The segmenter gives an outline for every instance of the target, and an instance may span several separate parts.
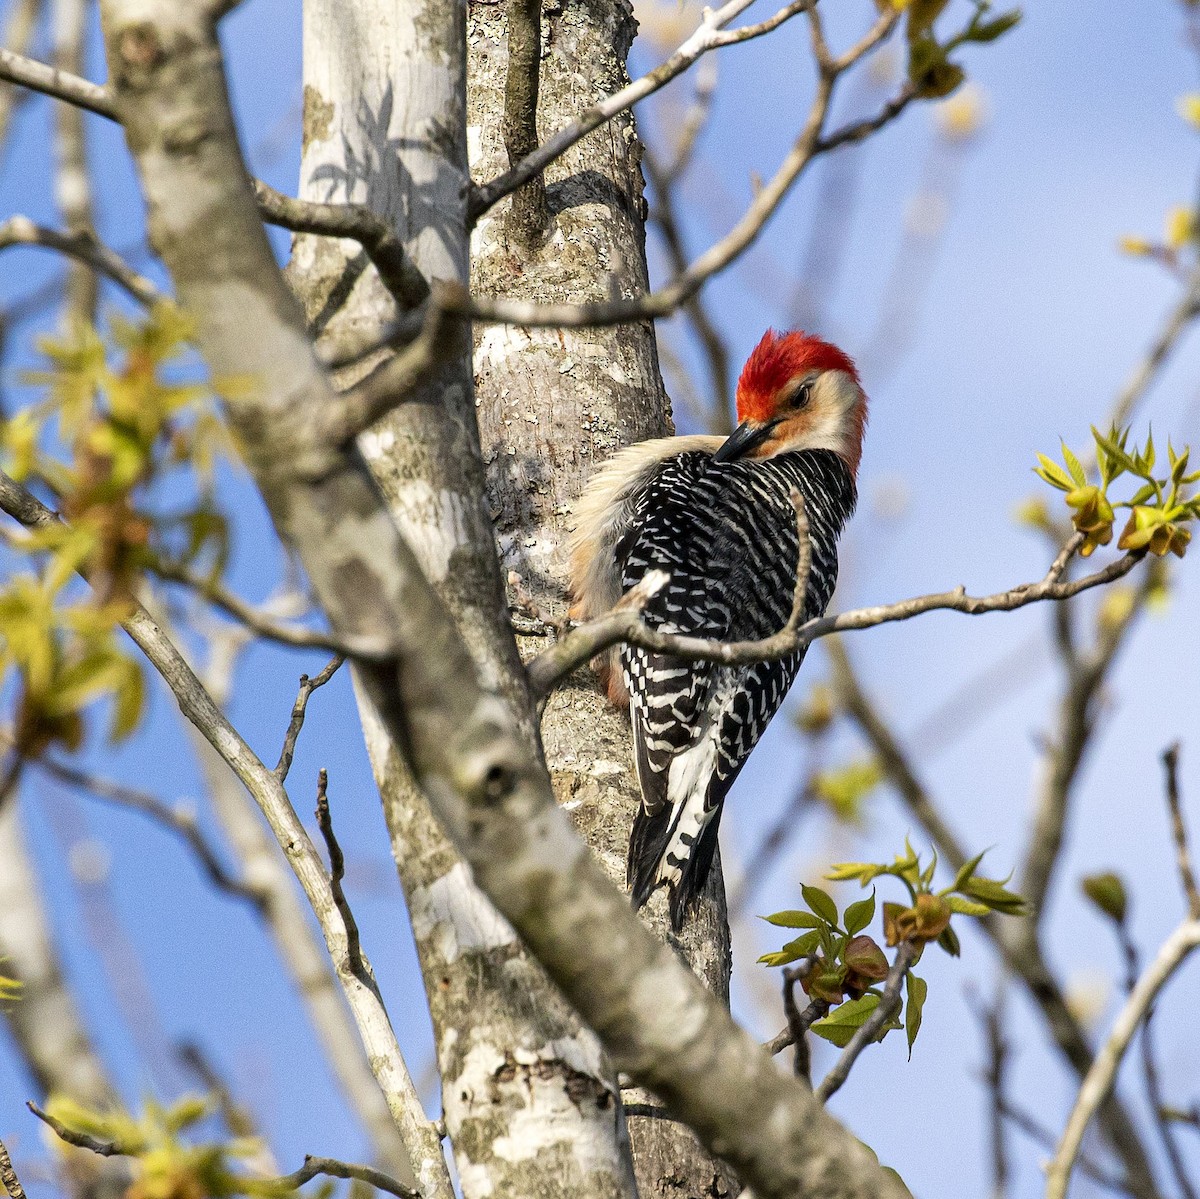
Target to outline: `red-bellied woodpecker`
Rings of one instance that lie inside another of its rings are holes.
[[[808,518],[811,561],[802,619],[821,616],[831,598],[837,578],[836,540],[852,512],[868,404],[852,361],[833,345],[799,331],[780,336],[769,330],[744,366],[737,388],[738,427],[730,437],[686,436],[647,441],[620,452],[591,480],[580,501],[571,562],[576,617],[587,620],[606,611],[651,570],[664,571],[670,578],[644,605],[644,621],[654,629],[726,641],[761,639],[784,628],[792,610],[800,546],[792,490],[800,491]],[[789,690],[805,651],[772,661],[732,666],[682,659],[627,645],[599,665],[611,701],[630,710],[637,773],[644,801],[632,828],[627,871],[634,902],[639,908],[659,885],[668,886],[672,925],[677,931],[710,872],[724,796]]]

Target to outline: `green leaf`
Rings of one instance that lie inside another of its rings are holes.
[[[810,912],[799,910],[785,910],[760,918],[773,925],[788,928],[804,928],[808,929],[820,927],[820,920]]]
[[[948,925],[939,936],[936,944],[952,957],[959,957],[961,953],[961,946],[957,935],[952,925]]]
[[[974,874],[978,866],[988,851],[984,850],[962,866],[957,872],[953,883],[949,889],[951,891],[960,891],[969,878]]]
[[[1103,913],[1119,925],[1124,922],[1127,910],[1127,893],[1122,879],[1114,872],[1108,871],[1085,876],[1080,883],[1081,888],[1086,897]]]
[[[878,1006],[881,997],[872,993],[866,993],[858,999],[846,1002],[837,1007],[827,1016],[813,1023],[811,1027],[812,1032],[840,1048],[845,1048],[859,1028],[867,1021]]]
[[[834,864],[824,877],[830,881],[843,881],[858,880],[864,888],[874,879],[888,872],[888,866],[872,863],[851,862]]]
[[[1151,482],[1141,487],[1129,500],[1124,502],[1121,506],[1135,506],[1143,504],[1152,497],[1156,497],[1157,491],[1155,483]]]
[[[1074,490],[1075,484],[1066,471],[1046,455],[1039,453],[1038,458],[1041,464],[1040,468],[1035,468],[1035,472],[1048,483],[1064,491]]]
[[[1025,903],[1021,896],[1008,890],[998,881],[974,875],[964,884],[962,890],[966,895],[978,900],[994,910],[1009,914],[1018,915],[1024,913]]]
[[[967,40],[976,43],[988,43],[994,41],[1013,28],[1021,21],[1023,14],[1020,9],[1015,9],[996,17],[991,20],[978,23],[973,22]]]
[[[913,1046],[921,1025],[923,1008],[927,994],[927,983],[909,970],[906,980],[907,1000],[905,1012],[905,1024],[910,1060]]]
[[[820,943],[822,930],[813,930],[787,943],[778,951],[762,955],[757,961],[770,967],[788,964],[809,956],[814,952]]]
[[[1072,478],[1077,486],[1082,487],[1087,485],[1086,474],[1080,462],[1067,445],[1064,439],[1060,441],[1064,460]]]
[[[874,890],[869,897],[849,905],[845,912],[844,921],[846,930],[849,935],[853,936],[860,932],[870,924],[874,917],[876,908],[876,900]]]
[[[804,900],[818,917],[831,926],[836,927],[838,922],[838,910],[835,902],[825,891],[816,886],[802,885],[801,889]]]
[[[966,898],[956,894],[952,894],[942,897],[952,912],[972,916],[985,916],[992,910],[986,905]]]

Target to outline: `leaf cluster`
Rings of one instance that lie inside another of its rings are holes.
[[[18,752],[35,757],[55,742],[76,750],[84,738],[84,709],[103,695],[114,700],[110,736],[123,738],[137,726],[143,707],[142,669],[123,649],[115,627],[130,609],[142,570],[157,557],[188,565],[207,555],[214,575],[222,571],[228,552],[228,526],[211,495],[214,461],[229,450],[209,389],[171,377],[171,365],[184,349],[190,325],[177,309],[164,303],[139,324],[113,321],[110,348],[95,329],[76,326],[62,340],[44,339],[40,344],[46,367],[26,377],[43,395],[0,425],[0,463],[14,478],[48,487],[65,519],[34,529],[13,544],[28,556],[30,570],[14,575],[0,593],[0,685],[11,671],[19,680],[15,735]],[[181,511],[165,506],[179,492],[183,467],[194,472],[199,497]],[[92,589],[83,594],[71,585],[77,571],[87,575]]]
[[[877,1008],[881,998],[879,986],[890,973],[884,949],[865,931],[876,917],[876,894],[851,904],[841,916],[835,901],[823,888],[805,885],[801,889],[807,908],[781,911],[763,918],[774,926],[807,931],[758,961],[773,967],[806,960],[809,968],[800,983],[807,995],[836,1009],[811,1026],[813,1032],[842,1047]],[[918,961],[925,945],[932,941],[956,957],[961,949],[950,920],[955,914],[976,917],[995,911],[1019,916],[1024,913],[1024,901],[1000,881],[976,874],[983,853],[964,865],[949,886],[935,892],[936,852],[926,867],[906,839],[905,852],[890,863],[840,863],[825,876],[833,881],[857,880],[863,887],[882,877],[898,878],[908,893],[909,904],[886,902],[882,905],[882,933],[887,946],[913,945]],[[888,1021],[877,1036],[881,1040],[890,1030],[905,1027],[910,1049],[919,1029],[928,984],[907,969],[904,1020]]]
[[[1001,37],[1019,23],[1023,14],[1018,8],[992,16],[990,0],[973,0],[974,11],[967,25],[945,42],[938,41],[933,25],[948,5],[949,0],[892,0],[893,7],[907,14],[906,33],[908,48],[908,77],[918,96],[926,98],[943,98],[958,88],[965,78],[965,71],[948,57],[955,51],[968,43],[989,43]]]
[[[1113,427],[1106,435],[1092,427],[1099,478],[1092,482],[1075,454],[1062,442],[1064,468],[1042,453],[1038,455],[1040,466],[1033,469],[1043,480],[1064,493],[1075,529],[1085,535],[1079,554],[1087,558],[1098,545],[1106,545],[1112,540],[1117,508],[1129,509],[1129,517],[1117,543],[1120,550],[1146,551],[1161,558],[1169,551],[1182,559],[1192,538],[1187,524],[1200,517],[1200,494],[1188,495],[1188,491],[1200,478],[1200,470],[1188,473],[1190,451],[1187,446],[1178,454],[1168,441],[1167,471],[1160,476],[1152,433],[1142,449],[1128,447],[1129,430]],[[1128,498],[1116,501],[1109,494],[1110,486],[1125,475],[1140,483]]]
[[[183,1136],[211,1114],[211,1104],[201,1097],[186,1096],[167,1108],[148,1099],[140,1119],[121,1109],[96,1111],[63,1096],[53,1096],[47,1103],[47,1113],[71,1132],[114,1146],[113,1151],[130,1158],[134,1165],[134,1178],[125,1199],[231,1199],[237,1195],[269,1199],[294,1193],[294,1189],[277,1181],[254,1178],[235,1168],[235,1161],[262,1154],[259,1139],[243,1137],[223,1142],[193,1143]]]

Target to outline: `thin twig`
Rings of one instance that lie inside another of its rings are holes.
[[[982,1028],[987,1048],[987,1067],[981,1074],[988,1091],[990,1115],[990,1134],[993,1180],[992,1199],[1006,1199],[1009,1187],[1010,1173],[1005,1122],[1005,1088],[1010,1047],[1004,1035],[1004,993],[1001,985],[993,1003],[988,1003],[971,987],[967,988],[970,1005]]]
[[[7,49],[0,48],[0,79],[34,90],[72,104],[113,120],[119,119],[107,88]]]
[[[76,1147],[86,1149],[103,1157],[132,1155],[134,1147],[116,1141],[106,1140],[70,1127],[38,1106],[34,1101],[30,1100],[26,1102],[27,1108],[38,1118],[48,1125],[61,1140]]]
[[[304,724],[308,702],[313,692],[328,683],[346,659],[341,655],[335,655],[316,676],[311,677],[306,674],[300,676],[299,690],[294,704],[278,762],[274,772],[281,783],[285,782],[291,767],[297,741]]]
[[[1172,834],[1176,852],[1178,870],[1189,911],[1193,919],[1200,919],[1200,893],[1192,866],[1186,828],[1184,823],[1178,777],[1178,765],[1180,746],[1176,743],[1169,747],[1162,756],[1166,779],[1166,797],[1171,818]]]
[[[721,29],[752,4],[752,0],[731,0],[715,12],[707,12],[697,30],[661,65],[617,92],[589,108],[502,175],[488,183],[472,189],[468,203],[468,220],[471,226],[493,205],[522,186],[593,130],[660,89],[692,65],[700,56],[721,45],[728,45],[767,33],[786,20],[809,7],[813,0],[790,4],[771,20],[732,34],[720,34]]]
[[[1133,989],[1082,1083],[1073,1109],[1048,1172],[1046,1199],[1065,1199],[1070,1175],[1080,1149],[1084,1133],[1097,1109],[1112,1091],[1118,1067],[1133,1037],[1160,991],[1188,956],[1200,943],[1200,920],[1191,919],[1180,926],[1165,942],[1154,960]]]
[[[366,976],[366,968],[362,957],[360,936],[356,921],[344,892],[343,883],[345,869],[344,856],[334,832],[327,794],[328,779],[326,769],[319,770],[316,815],[318,826],[325,841],[330,861],[330,883],[335,904],[344,924],[346,935],[346,953],[349,970],[360,977]]]
[[[266,1186],[284,1191],[292,1190],[320,1175],[344,1179],[358,1180],[401,1199],[422,1199],[421,1192],[370,1166],[342,1162],[336,1159],[306,1155],[304,1165],[292,1174],[269,1181]]]
[[[1000,1112],[1003,1118],[1044,1148],[1053,1151],[1057,1142],[1056,1135],[1048,1128],[1041,1124],[1029,1113],[1018,1107],[1006,1098],[1001,1097]],[[1123,1177],[1105,1169],[1082,1153],[1077,1160],[1077,1167],[1081,1173],[1086,1175],[1101,1186],[1128,1195],[1132,1189]]]
[[[223,585],[220,581],[180,563],[162,559],[154,559],[145,566],[150,573],[164,580],[184,585],[258,636],[292,648],[307,649],[321,649],[347,657],[357,656],[355,647],[342,641],[331,633],[280,621],[268,613],[246,601]]]
[[[1126,576],[1144,555],[1137,551],[1116,559],[1093,574],[1070,580],[1056,580],[1047,576],[1038,582],[1022,584],[1008,590],[979,597],[968,596],[963,586],[949,592],[926,595],[886,605],[858,609],[838,615],[815,618],[757,641],[725,642],[659,632],[647,626],[636,612],[613,611],[579,627],[529,662],[529,676],[536,693],[544,694],[584,662],[617,643],[625,642],[688,660],[705,660],[731,665],[778,659],[794,652],[831,633],[901,621],[935,610],[955,611],[971,615],[1014,610],[1036,602],[1061,600]]]
[[[216,849],[208,841],[192,813],[180,807],[175,807],[149,793],[93,775],[50,757],[43,756],[30,763],[37,769],[101,800],[141,812],[181,838],[190,848],[212,883],[220,890],[245,900],[261,911],[265,905],[265,895],[254,885],[232,876],[224,866]]]
[[[254,185],[260,213],[269,223],[295,232],[350,239],[359,243],[376,268],[380,278],[402,309],[417,308],[430,296],[429,284],[408,255],[402,243],[388,224],[364,205],[322,203],[290,197],[256,179]]]
[[[811,1060],[807,1038],[807,1032],[813,1022],[827,1014],[830,1004],[820,999],[812,1000],[802,1013],[798,1008],[795,996],[795,986],[810,973],[815,963],[815,958],[810,956],[783,971],[783,1005],[788,1024],[787,1033],[794,1048],[794,1074],[811,1087]]]
[[[186,1040],[178,1045],[178,1054],[181,1061],[200,1081],[211,1096],[228,1130],[233,1137],[246,1138],[258,1136],[260,1131],[250,1112],[237,1102],[230,1087],[198,1043]]]
[[[165,298],[151,282],[137,272],[114,251],[86,233],[73,234],[60,232],[37,224],[24,215],[15,215],[0,223],[0,250],[21,245],[51,249],[68,256],[113,281],[142,306],[151,306]]]
[[[878,1004],[866,1021],[856,1030],[832,1069],[815,1091],[816,1098],[824,1104],[843,1085],[861,1052],[875,1039],[901,1007],[901,989],[910,968],[918,955],[918,948],[913,942],[905,941],[898,947]]]
[[[10,1199],[27,1199],[24,1190],[13,1165],[8,1151],[4,1143],[0,1140],[0,1182]]]

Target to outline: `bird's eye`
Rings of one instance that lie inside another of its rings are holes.
[[[791,406],[795,409],[802,409],[807,405],[811,397],[812,389],[813,384],[811,380],[807,380],[798,387],[791,400]]]

